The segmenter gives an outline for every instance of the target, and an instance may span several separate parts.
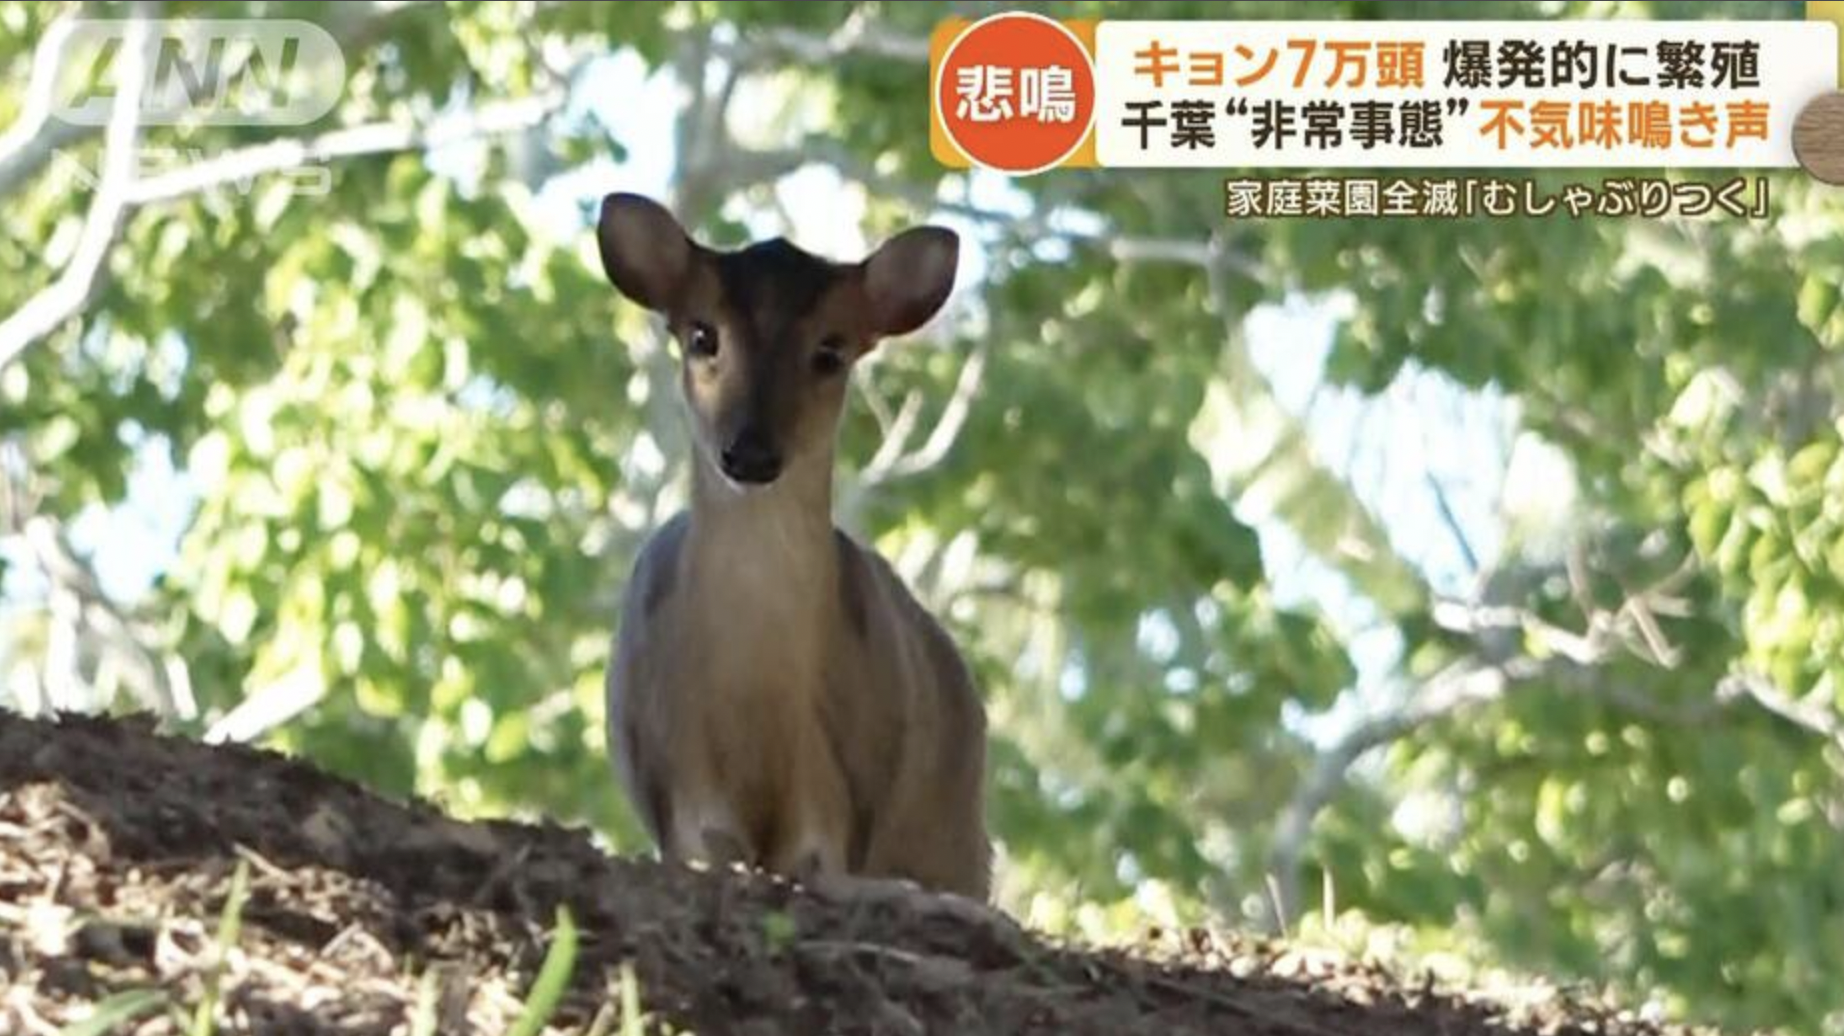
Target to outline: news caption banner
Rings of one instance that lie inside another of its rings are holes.
[[[1270,169],[1588,169],[1625,170],[1806,168],[1816,179],[1844,184],[1844,98],[1839,89],[1839,26],[1828,20],[1759,22],[1527,21],[1365,22],[1291,21],[1058,21],[1025,12],[1006,12],[974,22],[943,22],[931,41],[931,149],[948,167],[979,167],[1018,177],[1060,167]],[[1706,183],[1635,173],[1546,190],[1527,177],[1287,177],[1226,182],[1226,209],[1232,215],[1647,215],[1765,215],[1765,179]]]

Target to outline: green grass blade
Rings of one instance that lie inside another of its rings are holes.
[[[558,910],[556,930],[552,944],[528,995],[524,1011],[507,1036],[538,1036],[560,1001],[573,972],[577,950],[577,932],[568,909],[560,906]]]
[[[589,1026],[582,1036],[609,1036],[616,1022],[616,1010],[613,1001],[605,1000],[599,1007]]]
[[[191,1036],[212,1036],[215,1031],[215,1014],[221,991],[221,984],[227,956],[239,937],[241,928],[241,917],[248,895],[248,860],[239,859],[231,879],[231,884],[219,922],[218,935],[215,951],[217,956],[206,978],[204,995],[198,1003],[191,1028]]]
[[[437,968],[432,966],[425,970],[419,982],[416,1004],[410,1023],[410,1036],[436,1036],[439,988]]]
[[[620,971],[621,1036],[645,1036],[645,1018],[640,1005],[640,1001],[637,976],[631,964],[624,964]]]
[[[158,1009],[166,1002],[166,995],[163,991],[151,989],[135,989],[116,993],[99,1002],[89,1017],[65,1026],[59,1030],[59,1036],[105,1036],[117,1027]]]
[[[221,914],[217,940],[220,961],[240,937],[242,913],[248,897],[249,869],[247,860],[239,859],[233,873],[225,905]]]

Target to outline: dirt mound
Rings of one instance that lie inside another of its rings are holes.
[[[155,736],[145,723],[70,718],[54,725],[0,714],[0,1033],[50,1033],[104,1005],[136,1014],[108,1032],[182,1032],[201,1002],[216,1003],[222,1033],[409,1033],[415,1020],[443,1033],[509,1031],[520,1017],[565,905],[579,934],[573,971],[549,1024],[568,1033],[619,1022],[610,985],[625,972],[660,1030],[725,1033],[1228,1033],[1297,1036],[1544,1032],[1613,1035],[1661,1032],[1660,1027],[1558,1000],[1520,1011],[1394,983],[1377,968],[1346,966],[1200,932],[1166,936],[1134,955],[1052,944],[982,906],[893,887],[804,890],[762,875],[715,873],[604,856],[580,831],[506,823],[460,824],[421,804],[398,805],[279,755]],[[242,911],[224,910],[240,860],[247,879]],[[232,913],[242,920],[230,951],[218,953],[219,924]]]

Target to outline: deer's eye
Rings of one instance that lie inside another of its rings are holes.
[[[717,355],[719,348],[719,338],[716,330],[706,323],[696,322],[691,325],[686,338],[686,347],[691,355],[702,358],[711,358]]]
[[[821,376],[830,376],[843,370],[847,362],[844,341],[836,336],[831,336],[822,341],[812,360],[814,371]]]

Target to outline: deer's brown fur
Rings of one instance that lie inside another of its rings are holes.
[[[954,235],[931,227],[899,234],[861,264],[829,263],[778,239],[722,253],[693,244],[663,207],[633,195],[611,195],[604,203],[598,239],[608,276],[626,296],[662,314],[682,348],[681,380],[695,443],[691,506],[656,532],[643,548],[626,592],[608,687],[610,750],[629,796],[665,856],[752,862],[784,873],[908,878],[928,887],[984,899],[990,887],[990,851],[984,820],[985,716],[970,674],[949,636],[882,559],[834,527],[830,508],[834,444],[850,365],[886,336],[905,333],[929,320],[951,290],[956,254]]]

